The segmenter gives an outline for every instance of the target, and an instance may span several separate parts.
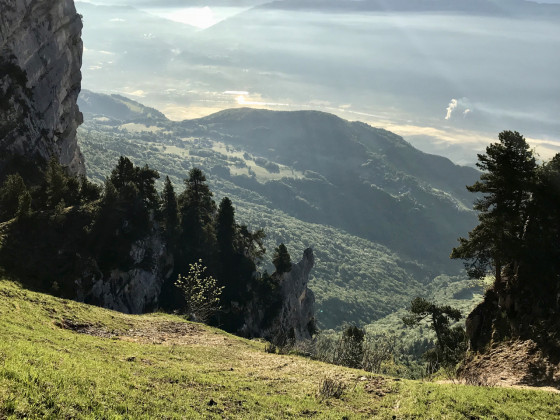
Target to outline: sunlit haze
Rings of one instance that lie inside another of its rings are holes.
[[[137,2],[104,0],[77,4],[78,11],[84,16],[83,88],[104,93],[119,93],[158,109],[174,120],[200,117],[230,107],[256,107],[280,110],[312,109],[330,112],[351,120],[358,120],[394,131],[422,150],[447,156],[460,163],[474,163],[477,153],[504,128],[523,132],[542,157],[547,159],[560,150],[560,104],[557,98],[560,91],[560,12],[510,16],[506,1],[496,10],[472,10],[442,13],[415,11],[296,10],[263,6],[261,1],[245,1],[235,8],[226,2],[197,2],[187,9],[172,3],[147,1]]]

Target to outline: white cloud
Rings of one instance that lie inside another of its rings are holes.
[[[232,95],[247,95],[250,93],[246,91],[245,91],[227,90],[229,91],[224,91],[223,94]]]
[[[453,112],[457,107],[458,103],[457,99],[451,99],[451,100],[447,108],[446,109],[447,113],[446,114],[445,120],[449,120],[451,117]]]

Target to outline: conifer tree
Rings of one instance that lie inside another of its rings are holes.
[[[161,197],[161,211],[163,220],[164,228],[168,241],[174,242],[177,234],[179,225],[177,197],[172,184],[168,176],[166,176]]]
[[[68,186],[68,180],[63,168],[56,159],[54,156],[50,160],[47,166],[45,177],[47,205],[49,208],[53,209],[66,197]]]
[[[189,178],[185,180],[186,189],[179,197],[179,207],[181,231],[180,246],[182,249],[182,257],[183,263],[188,263],[196,260],[200,258],[206,258],[214,243],[215,237],[213,221],[215,214],[216,206],[212,198],[212,194],[206,182],[206,178],[200,169],[194,168],[189,173]]]
[[[216,231],[218,247],[222,259],[231,260],[234,252],[234,242],[236,234],[235,212],[231,201],[228,197],[224,197],[220,203],[216,220]]]
[[[16,214],[16,218],[19,220],[24,220],[30,217],[32,213],[32,208],[31,206],[32,202],[32,198],[30,192],[26,189],[19,195],[18,202],[18,208]]]
[[[7,220],[14,217],[18,209],[21,195],[27,191],[25,183],[22,177],[18,173],[8,176],[0,188],[0,221]]]
[[[282,274],[291,270],[291,259],[286,247],[282,242],[276,249],[273,258],[273,263],[275,267],[278,274]]]
[[[534,155],[523,137],[518,132],[504,131],[499,134],[499,142],[488,146],[485,154],[479,154],[477,166],[483,171],[479,181],[466,189],[483,195],[475,201],[474,208],[478,213],[479,224],[470,232],[468,238],[459,238],[460,245],[452,251],[451,258],[460,258],[466,260],[465,265],[470,276],[476,278],[484,277],[491,267],[497,283],[501,282],[502,270],[506,265],[518,260],[521,252],[523,231],[527,220],[530,200],[537,167]]]

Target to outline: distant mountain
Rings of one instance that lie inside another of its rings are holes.
[[[168,121],[164,114],[153,108],[146,107],[140,103],[117,94],[109,95],[95,93],[84,89],[81,92],[78,101],[79,108],[85,114],[89,114],[110,119],[116,122],[135,122],[137,121],[148,122]]]
[[[234,176],[235,181],[266,196],[276,207],[304,221],[336,226],[350,233],[385,245],[411,257],[447,266],[449,247],[456,242],[457,232],[468,230],[474,224],[474,216],[469,210],[472,197],[464,187],[478,178],[478,172],[472,168],[457,166],[447,159],[421,152],[393,133],[358,122],[349,122],[330,114],[314,111],[278,112],[245,108],[226,110],[198,120],[182,122],[183,127],[195,130],[203,125],[212,138],[243,149],[270,162],[284,165],[307,175],[303,178],[290,177],[263,183],[248,177]],[[425,242],[430,245],[418,247]]]
[[[454,284],[452,295],[472,297],[472,293],[460,293],[465,284],[451,278],[462,273],[461,264],[447,258],[459,235],[463,235],[476,224],[475,215],[470,209],[473,197],[464,189],[478,178],[478,172],[472,168],[457,166],[445,158],[420,152],[397,135],[359,122],[349,122],[330,114],[315,111],[281,112],[245,108],[227,110],[200,119],[175,122],[162,118],[154,119],[154,110],[119,96],[93,95],[89,96],[85,122],[80,131],[80,140],[91,177],[101,182],[114,165],[119,155],[127,155],[137,164],[147,164],[171,178],[179,192],[182,188],[182,181],[192,167],[200,167],[206,174],[217,199],[228,195],[237,206],[236,213],[239,220],[255,228],[265,227],[269,251],[282,241],[294,255],[310,246],[314,248],[317,260],[310,286],[316,293],[319,321],[322,327],[335,327],[344,322],[369,323],[405,306],[416,295],[428,295],[433,280],[438,277],[438,284]]]

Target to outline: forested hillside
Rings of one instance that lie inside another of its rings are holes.
[[[351,123],[328,114],[315,112],[280,113],[248,109],[225,111],[203,119],[175,123],[162,118],[158,112],[122,97],[111,97],[83,92],[80,105],[85,112],[85,122],[80,132],[80,143],[86,157],[89,176],[100,182],[119,154],[128,156],[137,164],[148,164],[179,185],[190,168],[197,166],[203,169],[218,200],[227,195],[235,204],[237,217],[253,229],[264,228],[268,237],[264,244],[270,248],[281,242],[286,243],[290,252],[297,253],[311,245],[315,250],[316,262],[310,287],[316,292],[318,321],[322,327],[335,327],[344,322],[369,323],[405,306],[414,296],[427,294],[427,286],[439,275],[458,297],[462,289],[471,287],[453,276],[461,275],[461,264],[448,261],[448,256],[459,235],[473,226],[475,221],[464,186],[478,178],[475,169],[455,166],[447,159],[421,153],[394,134],[359,123]]]

